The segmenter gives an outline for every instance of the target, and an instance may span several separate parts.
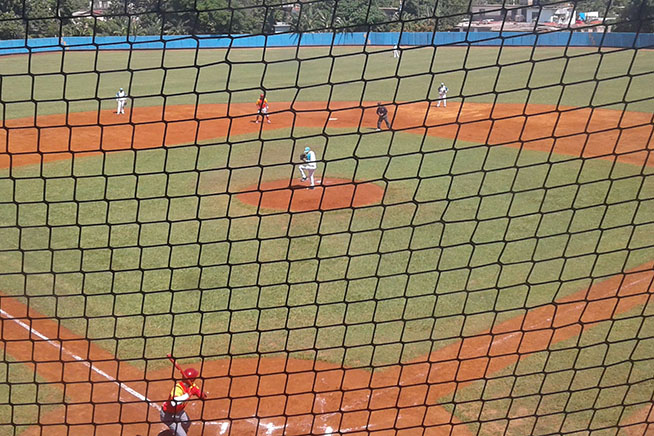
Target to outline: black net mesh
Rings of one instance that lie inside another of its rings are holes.
[[[20,0],[0,4],[0,307],[3,359],[0,369],[0,435],[337,435],[652,435],[654,316],[652,301],[654,248],[654,92],[654,6],[650,0],[538,2],[331,0],[310,1],[218,0],[132,1]]]

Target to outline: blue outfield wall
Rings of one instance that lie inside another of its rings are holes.
[[[460,45],[483,46],[565,46],[588,47],[645,48],[654,48],[654,34],[573,32],[569,31],[557,31],[537,34],[520,32],[442,32],[432,33],[362,32],[334,34],[330,33],[283,34],[263,35],[211,35],[183,36],[167,35],[162,37],[156,36],[144,36],[128,37],[122,36],[88,37],[40,38],[0,41],[0,55],[34,52],[60,51],[64,45],[67,50],[84,50],[165,49],[230,48],[278,47],[353,45],[391,46],[398,43],[404,46],[437,46]]]

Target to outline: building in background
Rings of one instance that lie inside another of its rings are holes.
[[[541,4],[540,0],[514,0],[515,4],[501,3],[494,3],[474,4],[470,6],[471,18],[464,20],[456,26],[459,31],[468,32],[474,32],[489,31],[544,32],[566,28],[578,31],[591,32],[603,32],[612,30],[609,23],[604,22],[596,11],[581,12],[575,9],[573,3]]]
[[[106,14],[111,6],[113,0],[89,0],[89,9],[85,9],[72,13],[73,17],[101,16]]]

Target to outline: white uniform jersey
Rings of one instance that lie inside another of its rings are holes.
[[[448,88],[447,87],[443,85],[444,86],[440,86],[438,89],[439,94],[443,95],[447,93],[448,92]]]
[[[307,167],[311,169],[313,169],[317,168],[316,157],[314,150],[310,150],[306,155],[306,159]]]

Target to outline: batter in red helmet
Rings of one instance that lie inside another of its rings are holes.
[[[197,370],[193,368],[187,368],[182,373],[183,379],[176,383],[169,396],[168,400],[164,403],[160,414],[162,422],[168,426],[174,436],[186,436],[191,424],[191,422],[185,410],[188,400],[193,396],[197,397],[201,399],[206,399],[206,394],[194,383],[199,374]]]

